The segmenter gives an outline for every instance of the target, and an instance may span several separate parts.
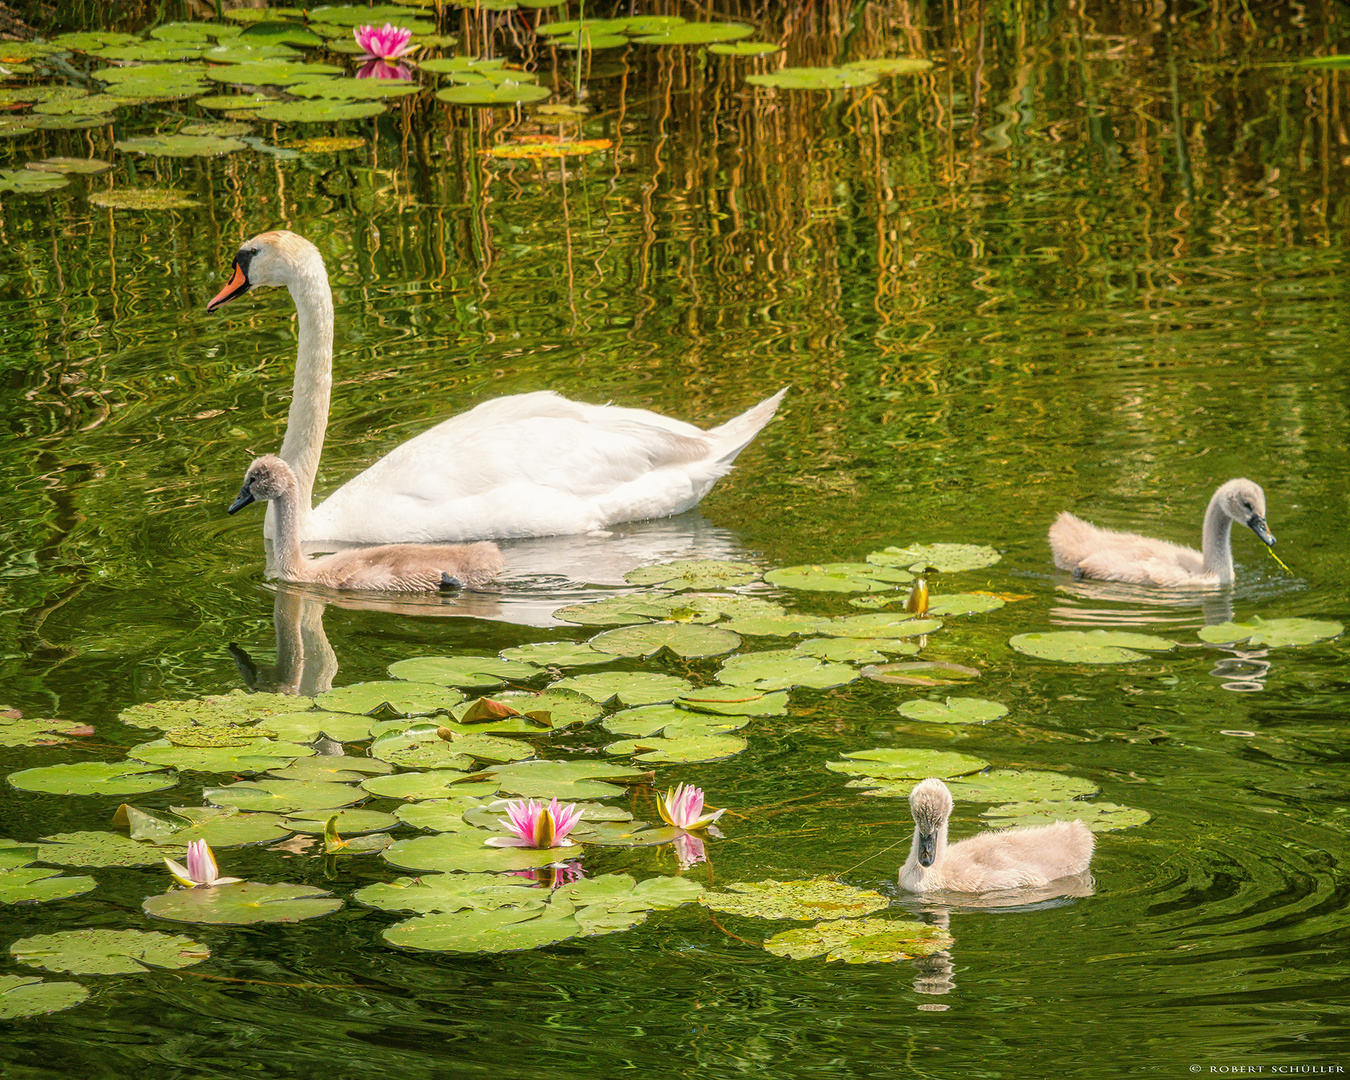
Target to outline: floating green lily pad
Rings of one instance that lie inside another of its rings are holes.
[[[314,809],[332,809],[351,805],[368,796],[366,791],[353,785],[315,781],[277,780],[243,781],[225,786],[203,789],[203,796],[208,802],[220,806],[232,806],[241,810],[283,813]]]
[[[97,886],[95,879],[88,876],[63,876],[56,869],[33,867],[17,867],[0,870],[0,903],[11,904],[43,902],[64,899],[89,892]]]
[[[273,22],[261,21],[253,23],[243,30],[236,40],[241,43],[277,46],[286,45],[294,45],[308,48],[323,45],[324,39],[305,28],[281,21]]]
[[[86,736],[94,734],[94,728],[72,722],[41,718],[8,718],[0,715],[0,746],[51,746],[67,744],[71,736]]]
[[[668,702],[694,689],[687,680],[675,676],[638,672],[608,672],[578,675],[562,679],[550,685],[551,690],[567,689],[576,691],[601,703],[616,699],[625,706]]]
[[[784,46],[775,43],[755,41],[738,41],[733,43],[718,43],[710,46],[709,50],[712,54],[744,57],[762,56],[782,51]]]
[[[880,76],[895,76],[921,73],[931,69],[933,65],[932,61],[920,58],[900,57],[888,57],[853,61],[845,66],[850,69],[870,71]]]
[[[746,686],[765,691],[785,689],[796,686],[823,689],[846,684],[858,678],[859,671],[847,664],[827,663],[787,650],[774,650],[735,656],[724,662],[716,677],[719,682],[735,686]]]
[[[885,663],[886,656],[874,648],[871,641],[857,638],[842,637],[840,638],[812,638],[799,643],[793,651],[802,655],[824,661],[855,664],[876,663]]]
[[[911,637],[932,633],[941,628],[942,622],[936,619],[916,617],[903,612],[879,612],[838,618],[817,622],[813,629],[815,633],[827,636],[869,639],[891,639]]]
[[[625,575],[625,581],[637,585],[659,585],[665,589],[677,591],[713,589],[723,589],[748,584],[759,578],[758,567],[747,563],[722,560],[683,560],[654,566],[636,568]]]
[[[407,870],[449,872],[504,872],[545,866],[579,853],[578,846],[543,849],[517,847],[503,848],[485,846],[485,840],[494,834],[486,830],[476,829],[443,832],[398,841],[380,853],[391,865]]]
[[[174,745],[167,739],[158,739],[128,749],[128,758],[155,765],[170,765],[180,770],[212,773],[229,772],[263,772],[302,757],[312,756],[315,752],[312,747],[294,743],[275,742],[270,740],[253,740],[243,747],[187,747]]]
[[[38,846],[38,861],[69,866],[130,867],[162,864],[164,850],[148,843],[138,842],[115,833],[98,831],[83,831],[56,834],[42,838],[45,842]]]
[[[930,600],[927,613],[931,616],[951,616],[992,611],[1004,606],[1005,601],[999,597],[983,593],[954,593],[933,596]]]
[[[603,600],[568,606],[557,609],[551,614],[557,619],[583,625],[628,625],[670,618],[670,608],[660,602],[671,596],[669,592],[647,592],[607,598]]]
[[[841,562],[835,563],[798,565],[769,571],[763,576],[766,583],[797,590],[834,592],[873,592],[893,589],[899,584],[913,581],[913,575],[907,571],[891,567],[860,563]]]
[[[650,657],[666,649],[681,658],[696,658],[725,654],[740,646],[741,638],[733,632],[701,624],[674,622],[655,622],[603,631],[589,642],[595,650],[619,656],[636,657]]]
[[[325,890],[305,885],[239,882],[206,888],[177,889],[147,898],[141,906],[146,913],[165,920],[216,925],[247,925],[263,923],[292,923],[327,915],[342,908],[343,901]]]
[[[878,665],[870,665],[863,668],[861,673],[864,677],[888,684],[925,687],[936,687],[965,684],[979,678],[981,673],[978,669],[943,661],[913,661]]]
[[[505,659],[534,665],[538,667],[557,667],[590,666],[614,662],[614,655],[597,651],[588,644],[569,641],[555,641],[529,644],[503,650],[500,655]]]
[[[362,786],[372,794],[388,798],[411,800],[420,800],[444,798],[454,794],[477,796],[492,794],[498,790],[496,783],[463,783],[461,775],[448,771],[437,770],[428,772],[407,772],[374,778],[363,782]]]
[[[455,753],[462,754],[482,762],[493,763],[521,762],[534,756],[534,751],[530,744],[521,740],[474,734],[476,735],[452,735],[450,746]]]
[[[633,755],[635,760],[652,763],[686,763],[724,760],[743,751],[747,745],[746,740],[738,736],[725,734],[701,734],[676,737],[650,736],[616,741],[605,746],[605,752],[616,755]]]
[[[751,85],[790,90],[812,90],[829,91],[866,86],[877,81],[877,74],[864,70],[825,66],[819,67],[785,67],[771,74],[754,74],[745,76],[745,81]]]
[[[780,614],[738,616],[721,625],[724,629],[746,636],[783,637],[804,635],[813,633],[820,620],[818,616],[784,612]]]
[[[362,741],[370,737],[370,730],[374,720],[369,716],[361,714],[315,710],[269,717],[265,722],[267,730],[281,740],[308,744],[322,735],[340,742]]]
[[[275,97],[259,93],[239,93],[207,96],[196,99],[194,104],[215,111],[231,111],[254,110],[268,104],[278,102]]]
[[[502,107],[543,100],[551,96],[552,92],[549,88],[530,82],[517,82],[508,80],[497,83],[487,83],[479,85],[461,85],[439,90],[435,95],[438,100],[451,104],[470,106]]]
[[[598,718],[603,712],[602,706],[589,696],[570,690],[549,689],[538,693],[527,691],[501,691],[491,695],[492,701],[515,710],[525,718],[523,730],[536,734],[551,730],[556,731],[586,724]],[[495,724],[476,724],[470,725],[469,730],[495,729]],[[468,707],[467,702],[465,706],[457,706],[453,714],[460,719]]]
[[[932,777],[951,779],[980,772],[989,767],[989,762],[972,756],[947,751],[907,748],[882,748],[843,754],[849,760],[825,762],[826,768],[833,771],[891,780],[903,778],[917,780]]]
[[[538,26],[536,31],[541,37],[556,37],[570,35],[582,30],[598,33],[613,34],[630,29],[633,20],[618,18],[616,19],[592,19],[559,21]],[[677,17],[658,17],[669,21],[662,21],[648,29],[632,32],[655,32],[682,24],[687,20]]]
[[[0,975],[0,1020],[47,1014],[73,1007],[86,999],[90,992],[78,983],[66,981],[62,982],[45,981],[38,978],[14,975]]]
[[[0,138],[17,136],[30,133],[42,122],[38,116],[19,116],[0,119]]]
[[[0,170],[0,194],[41,194],[68,186],[69,181],[64,175],[23,169]]]
[[[705,687],[689,692],[677,699],[677,704],[699,713],[706,713],[721,716],[767,716],[782,715],[786,713],[789,696],[785,691],[761,692],[738,686],[721,686],[717,687]]]
[[[1279,647],[1311,644],[1339,636],[1344,630],[1342,623],[1302,618],[1282,618],[1266,620],[1254,615],[1250,621],[1207,625],[1197,632],[1202,641],[1220,644],[1245,643],[1253,647]]]
[[[1056,821],[1076,820],[1084,823],[1094,832],[1128,828],[1148,822],[1152,816],[1147,811],[1106,802],[1080,801],[1034,801],[1011,803],[988,808],[980,814],[993,826],[1001,828],[1008,826],[1028,827],[1044,825]]]
[[[522,680],[541,674],[540,669],[531,664],[487,656],[461,656],[457,657],[420,657],[393,663],[388,669],[391,676],[416,682],[468,688],[496,686],[509,679]]]
[[[897,710],[911,720],[935,723],[958,724],[983,724],[1000,718],[1008,714],[1008,708],[1000,703],[978,698],[948,697],[944,703],[928,700],[916,700],[902,703]]]
[[[386,112],[386,106],[380,101],[354,102],[321,99],[308,101],[295,101],[266,105],[258,108],[256,115],[261,119],[285,123],[324,123],[367,118]]]
[[[987,772],[951,780],[947,785],[955,800],[993,803],[1010,802],[1064,802],[1099,793],[1097,785],[1087,779],[1050,771],[993,769]]]
[[[52,971],[63,971],[78,974],[120,974],[141,973],[153,968],[180,969],[200,963],[211,955],[208,947],[185,936],[129,930],[83,929],[26,937],[14,942],[10,948],[11,954],[18,962]]]
[[[278,44],[261,41],[254,42],[234,40],[209,49],[202,53],[202,58],[209,63],[253,63],[272,60],[298,60],[302,54],[296,49],[284,44]]]
[[[539,894],[520,878],[503,878],[494,874],[477,873],[473,874],[428,874],[413,878],[401,877],[392,882],[380,882],[358,889],[352,899],[372,907],[391,912],[412,911],[420,914],[447,913],[468,909],[486,911],[508,906],[524,907],[542,903]]]
[[[424,87],[415,82],[396,79],[388,79],[341,77],[308,81],[291,86],[287,92],[300,97],[343,100],[348,101],[406,96],[420,92]]]
[[[84,175],[94,175],[108,171],[113,167],[111,163],[95,158],[50,157],[39,161],[28,162],[26,168],[37,171]]]
[[[807,880],[781,881],[770,879],[757,882],[732,883],[719,892],[705,892],[697,899],[705,906],[720,912],[742,916],[773,919],[816,920],[833,920],[857,917],[890,907],[890,900],[877,892],[858,888],[827,878],[815,878]]]
[[[920,573],[930,567],[944,573],[950,573],[984,568],[998,563],[1002,556],[992,547],[984,545],[937,543],[932,545],[915,544],[904,547],[889,546],[881,551],[869,554],[866,558],[869,563],[886,566],[902,566]]]
[[[184,700],[165,700],[134,705],[123,710],[118,717],[123,722],[134,726],[152,728],[178,728],[193,724],[213,726],[225,723],[242,723],[261,719],[277,713],[290,713],[312,704],[312,699],[282,694],[252,694],[234,692],[229,694]]]
[[[371,715],[381,720],[401,717],[428,716],[440,713],[448,713],[453,706],[464,700],[463,694],[442,684],[405,681],[401,680],[363,682],[332,690],[320,696],[317,700],[319,707],[326,710]]]
[[[509,795],[548,799],[555,796],[564,803],[587,799],[602,799],[622,794],[625,788],[605,781],[641,780],[651,774],[647,771],[598,760],[584,761],[535,760],[518,762],[491,768],[485,771],[498,784],[500,791]]]
[[[634,39],[637,43],[652,45],[700,45],[733,41],[750,36],[754,31],[754,27],[737,23],[701,22],[697,23],[685,23],[660,31],[646,33]]]
[[[161,790],[175,786],[178,780],[176,773],[159,770],[157,766],[135,762],[85,762],[55,765],[24,770],[11,774],[8,779],[11,785],[22,790],[63,795],[90,795],[119,796]]]
[[[805,959],[822,956],[828,961],[852,963],[893,962],[936,953],[950,947],[954,940],[951,934],[933,925],[921,922],[873,918],[831,922],[785,931],[764,942],[766,951],[793,959]]]
[[[94,193],[90,193],[89,200],[93,204],[116,210],[146,211],[184,209],[193,208],[199,205],[195,199],[182,192],[168,189],[138,188]]]
[[[1176,642],[1155,636],[1121,631],[1094,630],[1090,631],[1061,631],[1019,634],[1010,639],[1009,643],[1016,651],[1039,658],[1069,663],[1092,664],[1124,663],[1148,659],[1147,651],[1167,651],[1176,647]]]
[[[298,83],[313,80],[319,76],[343,74],[343,68],[324,64],[294,63],[276,60],[263,60],[236,64],[226,64],[206,69],[204,73],[210,80],[236,85],[263,86],[288,86]]]
[[[442,737],[436,725],[416,724],[402,730],[394,730],[378,735],[372,744],[370,752],[372,756],[400,767],[422,769],[453,769],[461,772],[472,768],[473,762],[468,754],[454,746],[453,741]]]
[[[486,807],[485,797],[451,792],[445,797],[400,805],[394,815],[398,821],[415,828],[438,832],[451,832],[464,831],[475,827],[475,823],[465,819],[467,811]],[[478,823],[495,829],[500,823],[495,816],[490,816],[490,820]],[[495,795],[495,791],[488,794]]]

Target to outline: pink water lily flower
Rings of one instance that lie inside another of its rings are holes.
[[[410,29],[386,23],[379,28],[369,25],[354,28],[353,33],[357,45],[365,51],[361,59],[375,59],[392,60],[405,55],[416,48],[410,44],[412,33]]]
[[[658,791],[656,798],[658,811],[662,819],[670,826],[692,831],[705,829],[718,819],[725,811],[721,809],[712,810],[704,807],[704,794],[701,789],[692,785],[681,784],[672,790],[667,790],[664,800]]]
[[[570,846],[574,843],[565,839],[581,817],[583,813],[574,803],[562,808],[555,796],[548,805],[534,799],[510,801],[506,806],[508,826],[517,835],[509,837],[492,837],[485,841],[486,845],[498,847],[525,847],[541,849]]]
[[[187,867],[168,858],[164,860],[176,882],[186,888],[209,887],[223,884],[236,883],[244,879],[219,876],[216,860],[207,843],[203,838],[189,844],[186,855]]]

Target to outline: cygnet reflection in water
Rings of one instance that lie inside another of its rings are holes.
[[[947,839],[949,819],[954,805],[950,791],[940,779],[931,778],[921,781],[910,794],[909,801],[915,825],[909,858],[899,871],[900,886],[915,893],[947,892],[978,893],[1036,888],[1086,872],[1095,846],[1092,832],[1080,822],[1055,822],[1045,826],[985,832],[949,845]]]

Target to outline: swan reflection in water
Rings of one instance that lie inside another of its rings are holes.
[[[267,587],[275,590],[276,662],[270,667],[255,663],[243,648],[230,646],[248,689],[313,696],[331,689],[339,664],[323,628],[323,611],[328,606],[418,618],[469,617],[539,628],[577,627],[553,616],[558,608],[637,590],[623,580],[625,574],[636,568],[685,559],[752,560],[736,533],[712,525],[700,513],[690,512],[677,517],[619,525],[596,533],[500,541],[507,568],[495,584],[476,590],[406,594],[378,593],[342,593],[318,587],[271,582]],[[305,544],[312,552],[341,550],[343,544]],[[265,543],[270,578],[275,570],[271,541]]]

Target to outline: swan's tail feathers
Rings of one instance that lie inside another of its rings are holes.
[[[712,458],[728,470],[738,455],[758,434],[774,415],[789,387],[785,387],[775,394],[763,400],[743,413],[716,427],[709,429],[708,435],[716,439],[718,446]]]

